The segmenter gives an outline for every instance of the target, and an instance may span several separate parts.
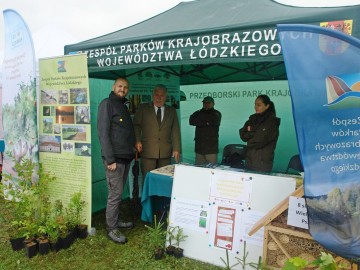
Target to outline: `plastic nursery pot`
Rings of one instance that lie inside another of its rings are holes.
[[[10,239],[10,243],[13,251],[18,251],[24,248],[24,243],[25,237],[20,237],[18,238]]]
[[[34,241],[30,241],[25,244],[25,255],[29,258],[31,258],[37,255],[38,251],[38,247],[36,242]]]
[[[176,248],[174,251],[174,257],[179,258],[183,257],[183,249],[181,248]]]
[[[175,247],[176,246],[170,245],[166,247],[166,254],[172,256],[174,255]]]
[[[88,230],[87,232],[88,226],[85,224],[80,224],[77,228],[77,237],[81,239],[85,239],[88,235]]]
[[[44,255],[48,254],[50,251],[50,244],[48,239],[46,238],[39,238],[38,240],[37,238],[38,246],[39,254]]]
[[[157,249],[154,251],[154,256],[155,260],[158,260],[163,258],[164,256],[164,254],[165,252],[163,248],[159,249],[161,248]]]

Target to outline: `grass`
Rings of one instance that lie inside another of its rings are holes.
[[[6,232],[6,225],[2,213],[3,198],[0,198],[0,270],[15,270],[19,269],[28,270],[36,270],[40,269],[45,270],[85,270],[89,269],[106,270],[129,269],[149,270],[172,269],[211,270],[223,269],[223,268],[187,258],[176,259],[172,256],[168,256],[161,260],[156,260],[152,257],[152,253],[149,248],[149,244],[145,237],[146,233],[145,223],[138,219],[135,224],[135,227],[131,230],[122,230],[128,239],[128,243],[123,245],[116,244],[107,238],[105,224],[105,212],[103,211],[93,215],[92,227],[96,228],[96,236],[89,236],[85,239],[77,239],[73,245],[68,249],[57,252],[51,252],[46,255],[38,255],[30,259],[25,256],[24,250],[16,251],[12,251]],[[129,209],[128,205],[123,206]]]

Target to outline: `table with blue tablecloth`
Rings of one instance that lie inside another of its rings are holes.
[[[173,176],[158,173],[154,172],[149,172],[146,176],[144,183],[141,199],[142,209],[141,219],[146,222],[152,223],[153,219],[153,207],[152,196],[159,196],[169,198],[171,198],[172,187],[173,181]]]

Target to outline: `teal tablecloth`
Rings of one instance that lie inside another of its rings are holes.
[[[153,223],[153,208],[152,203],[151,196],[161,196],[171,198],[173,179],[173,177],[171,176],[149,172],[146,176],[144,183],[141,199],[142,207],[141,219],[146,222]]]

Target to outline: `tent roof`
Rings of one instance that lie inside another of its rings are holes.
[[[276,28],[276,24],[285,23],[305,23],[317,25],[321,22],[353,20],[352,31],[353,36],[360,37],[360,6],[319,8],[309,8],[286,6],[270,0],[200,0],[189,2],[183,2],[171,9],[142,22],[118,31],[75,44],[65,46],[65,54],[87,51],[88,55],[90,77],[113,79],[119,75],[123,75],[123,70],[131,68],[138,68],[145,69],[151,67],[160,68],[181,77],[181,84],[233,81],[244,81],[278,79],[286,79],[286,75],[281,54],[265,55],[259,55],[259,47],[255,49],[256,55],[248,55],[251,51],[250,44],[257,46],[261,41],[267,44],[268,48],[276,49],[276,39],[264,40],[265,31]],[[165,49],[159,50],[148,50],[152,47],[137,52],[141,56],[146,53],[149,58],[153,52],[157,54],[154,61],[141,59],[128,62],[124,60],[126,56],[136,55],[134,44],[138,44],[139,48],[150,45],[150,41],[159,42],[163,41],[166,48],[180,54],[178,59],[164,60]],[[212,38],[218,34],[222,39],[228,33],[231,41],[227,44],[212,41],[210,45],[202,37]],[[229,47],[226,54],[230,54],[232,48],[237,47],[237,53],[226,57],[220,57],[221,48],[225,46]],[[255,30],[263,33],[262,40],[257,39],[256,32],[247,45],[246,35],[253,35]],[[215,47],[218,53],[217,57],[208,57],[211,53],[215,52]],[[199,37],[202,42],[199,46],[194,46]],[[201,56],[200,48],[205,48],[202,53],[207,53],[206,57]],[[178,39],[182,40],[180,44],[176,43]],[[112,52],[105,50],[111,48]],[[240,35],[238,40],[233,40]],[[109,62],[105,64],[107,57]],[[184,46],[185,42],[189,46]],[[160,55],[161,50],[164,54]]]

